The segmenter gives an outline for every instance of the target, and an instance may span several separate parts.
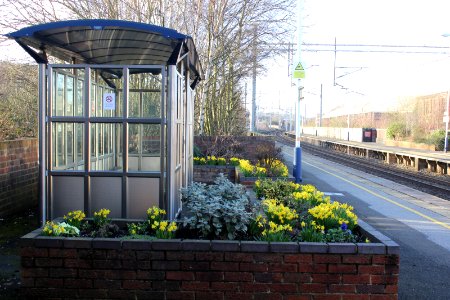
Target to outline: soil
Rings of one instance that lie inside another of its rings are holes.
[[[16,299],[19,297],[20,279],[20,253],[19,241],[20,237],[39,227],[39,219],[38,208],[33,208],[9,217],[0,218],[0,299]]]

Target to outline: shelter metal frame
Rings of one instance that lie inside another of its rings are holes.
[[[180,188],[188,185],[193,179],[193,110],[194,88],[203,77],[203,71],[192,38],[171,29],[149,24],[118,20],[93,19],[61,21],[31,26],[5,35],[16,41],[39,65],[39,141],[41,218],[42,222],[60,216],[70,208],[82,209],[89,215],[100,205],[115,205],[115,217],[130,218],[137,216],[137,206],[141,217],[146,216],[142,206],[150,203],[145,197],[153,197],[153,204],[168,210],[170,218],[174,218],[181,208]],[[138,82],[145,74],[159,77],[159,83],[153,87],[131,86],[131,82]],[[159,105],[145,104],[150,111],[144,116],[144,98],[152,103],[155,98],[154,93],[160,93]],[[50,64],[47,55],[60,59],[72,64]],[[105,104],[105,96],[114,98],[114,109]],[[102,110],[116,110],[104,114]],[[147,135],[144,146],[144,131]],[[64,101],[59,107],[58,101]]]

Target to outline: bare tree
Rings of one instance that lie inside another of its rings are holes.
[[[37,108],[38,104],[37,97],[37,67],[29,65],[12,63],[4,61],[0,61],[0,93],[0,140],[9,140],[22,137],[37,137]]]
[[[154,24],[173,28],[193,36],[204,69],[205,77],[197,91],[195,100],[196,128],[203,134],[213,135],[218,133],[227,134],[241,134],[245,129],[245,113],[242,101],[242,81],[251,75],[253,68],[258,72],[264,71],[264,60],[277,54],[280,43],[290,39],[290,34],[294,29],[293,14],[294,0],[141,0],[39,0],[31,2],[27,0],[0,0],[2,9],[0,27],[12,31],[27,25],[43,23],[51,21],[69,19],[121,19]]]

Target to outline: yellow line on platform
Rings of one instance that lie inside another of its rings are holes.
[[[450,229],[450,225],[447,224],[437,220],[422,213],[416,210],[406,206],[388,198],[370,190],[341,176],[337,175],[322,168],[314,165],[310,163],[303,161],[304,163],[309,165],[324,172],[342,180],[369,193],[375,196],[391,203],[407,210],[428,220],[447,229]]]

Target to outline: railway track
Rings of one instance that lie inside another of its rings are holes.
[[[320,147],[306,143],[301,144],[302,150],[310,154],[324,158],[361,171],[394,181],[399,183],[446,200],[450,200],[450,178],[447,176],[440,176],[408,170],[408,169],[385,164],[374,159],[369,159],[343,153]],[[294,139],[285,136],[281,131],[272,132],[278,142],[282,143],[289,146],[294,146]]]

